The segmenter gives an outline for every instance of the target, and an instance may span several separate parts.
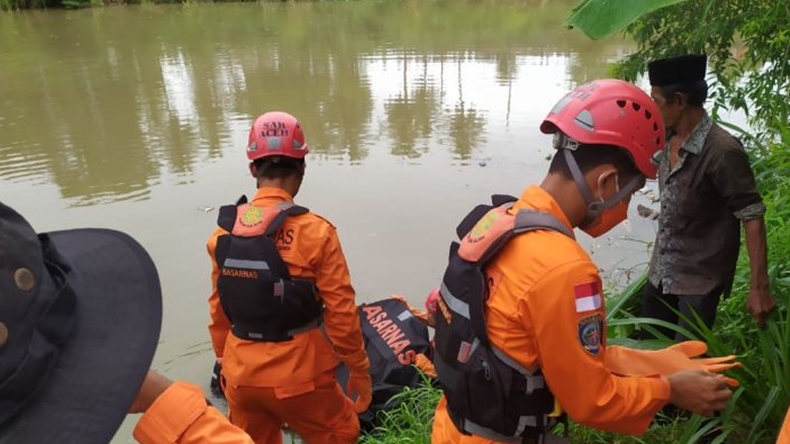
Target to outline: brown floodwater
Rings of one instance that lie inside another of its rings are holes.
[[[595,42],[563,26],[574,1],[424,1],[128,6],[76,11],[42,11],[0,14],[0,199],[23,213],[39,231],[87,226],[116,228],[130,233],[148,249],[157,264],[163,285],[165,317],[154,367],[172,377],[207,384],[212,358],[206,326],[210,267],[204,244],[214,226],[218,207],[254,191],[244,152],[248,127],[256,115],[268,110],[285,110],[301,118],[311,150],[306,179],[297,201],[336,223],[360,302],[402,293],[417,305],[441,277],[455,226],[467,211],[493,193],[516,193],[541,179],[552,152],[550,138],[538,132],[539,123],[557,99],[577,84],[607,75],[609,64],[635,48],[619,38]],[[647,244],[655,235],[654,223],[637,218],[633,204],[632,219],[597,241],[578,233],[611,283],[622,284],[645,267]],[[115,441],[131,441],[131,426],[125,424]]]

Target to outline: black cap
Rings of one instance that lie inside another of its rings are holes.
[[[689,84],[705,79],[707,59],[706,55],[686,55],[678,57],[662,59],[653,61],[648,64],[649,81],[651,86],[664,86],[680,84]]]

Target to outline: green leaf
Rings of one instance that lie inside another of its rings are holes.
[[[573,9],[572,14],[568,20],[568,24],[579,29],[592,39],[600,39],[622,30],[627,26],[643,16],[658,9],[675,4],[681,3],[688,0],[585,0]]]

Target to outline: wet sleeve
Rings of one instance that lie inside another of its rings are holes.
[[[208,328],[210,334],[215,355],[218,358],[222,358],[224,351],[226,338],[230,329],[231,325],[221,305],[217,288],[217,279],[219,275],[219,267],[217,263],[215,252],[218,236],[225,232],[223,230],[217,229],[210,238],[207,244],[207,249],[211,262],[212,267],[211,282],[212,288],[211,293],[208,299],[209,307],[210,320]]]
[[[521,300],[519,310],[528,332],[534,336],[539,356],[539,364],[547,384],[559,403],[571,418],[586,426],[601,430],[641,436],[646,431],[655,413],[665,405],[669,397],[669,383],[663,377],[618,377],[609,372],[604,364],[606,330],[603,297],[600,277],[592,262],[579,260],[562,265],[543,276],[529,291],[527,297]]]
[[[747,153],[739,144],[734,146],[719,147],[711,161],[708,176],[724,200],[728,209],[737,217],[744,215],[747,220],[751,218],[762,217],[765,211],[762,199],[757,189],[753,172],[750,165]]]
[[[253,440],[242,430],[232,425],[222,413],[207,404],[204,396],[199,387],[181,382],[176,382],[163,392],[141,418],[134,430],[134,438],[142,444],[254,444]]]
[[[364,350],[359,315],[355,299],[355,292],[351,284],[349,270],[335,229],[330,227],[323,239],[322,254],[316,272],[316,285],[325,307],[324,315],[325,329],[337,353],[341,356],[364,354]]]

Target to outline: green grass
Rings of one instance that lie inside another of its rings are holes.
[[[409,444],[430,444],[431,431],[435,409],[441,396],[441,390],[431,384],[427,377],[423,377],[423,383],[415,389],[408,389],[392,398],[400,402],[396,408],[388,412],[380,413],[379,417],[380,425],[370,433],[362,436],[359,442],[363,444],[396,444],[400,443]]]

